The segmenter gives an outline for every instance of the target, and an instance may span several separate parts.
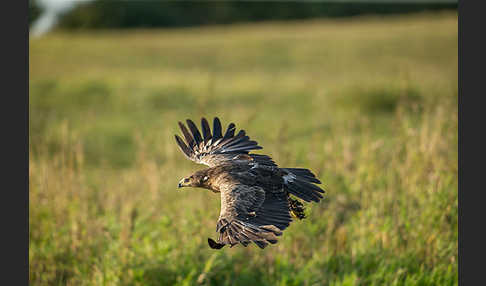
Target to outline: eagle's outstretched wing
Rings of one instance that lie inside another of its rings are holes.
[[[249,186],[242,184],[229,184],[221,187],[221,210],[219,219],[217,225],[217,231],[219,235],[216,243],[213,239],[208,239],[209,245],[213,248],[219,249],[228,244],[231,247],[239,243],[246,246],[252,241],[261,248],[265,248],[269,243],[273,244],[277,242],[277,236],[281,235],[283,230],[288,227],[292,219],[289,212],[289,203],[287,199],[287,195],[283,190],[280,192],[265,192],[261,187],[255,186]]]
[[[194,162],[207,165],[211,167],[218,165],[226,161],[238,159],[237,155],[244,154],[248,154],[250,150],[262,149],[255,140],[253,141],[246,135],[244,130],[240,130],[235,136],[235,124],[230,123],[224,135],[223,136],[221,122],[216,116],[213,122],[213,130],[212,134],[207,120],[204,118],[201,119],[201,125],[202,135],[194,123],[189,119],[186,120],[189,131],[183,123],[179,122],[179,125],[185,139],[185,143],[177,134],[175,137],[179,147],[187,157]]]

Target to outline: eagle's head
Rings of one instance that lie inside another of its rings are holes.
[[[184,178],[183,178],[179,181],[178,188],[185,187],[196,187],[207,188],[209,187],[208,183],[209,179],[209,177],[206,173],[202,171],[199,171],[188,177]]]

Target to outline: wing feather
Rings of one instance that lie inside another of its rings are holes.
[[[277,242],[277,236],[282,235],[282,230],[286,228],[292,220],[289,211],[287,196],[285,192],[266,192],[260,187],[241,184],[228,184],[221,187],[221,210],[219,219],[217,225],[217,231],[219,235],[217,242],[212,241],[209,245],[213,248],[218,249],[227,244],[233,246],[239,243],[245,246],[252,242],[261,248],[265,248],[269,243],[273,244]]]
[[[207,144],[207,143],[212,137],[210,128],[208,122],[205,118],[202,118],[201,120],[201,124],[203,135],[204,143]]]
[[[256,141],[251,140],[244,130],[240,130],[235,136],[236,127],[234,123],[229,124],[223,137],[222,132],[222,126],[219,118],[215,117],[213,121],[213,132],[211,135],[211,129],[208,121],[204,118],[201,119],[201,128],[202,134],[192,120],[186,119],[187,126],[180,122],[178,123],[183,135],[185,142],[179,137],[176,137],[177,144],[185,155],[191,160],[197,163],[204,164],[212,167],[228,161],[234,160],[235,156],[242,154],[247,154],[252,150],[262,149]],[[253,153],[249,159],[253,160]]]
[[[191,158],[192,154],[192,149],[187,146],[181,138],[177,135],[175,135],[175,138],[180,148],[183,152],[188,158]]]
[[[178,122],[180,128],[183,134],[187,144],[189,147],[193,148],[195,145],[194,139],[187,129],[185,125],[182,122]]]
[[[219,118],[215,117],[213,123],[213,138],[217,140],[218,139],[222,138],[222,126],[220,121]]]
[[[198,145],[202,142],[202,138],[200,133],[198,129],[192,120],[188,119],[187,118],[186,122],[191,132],[193,137],[196,144],[197,145]]]
[[[227,128],[226,132],[223,138],[225,139],[230,138],[234,136],[234,134],[236,127],[235,129],[235,125],[234,123],[230,123]]]

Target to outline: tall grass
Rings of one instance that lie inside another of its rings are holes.
[[[412,285],[457,285],[457,16],[450,14],[421,14],[416,16],[346,20],[296,22],[189,29],[67,34],[61,31],[30,42],[30,80],[29,243],[30,281],[33,285]],[[234,122],[265,148],[257,153],[269,154],[281,167],[306,167],[314,171],[323,182],[327,197],[320,204],[307,204],[308,219],[292,223],[277,244],[265,249],[236,247],[215,251],[207,247],[207,237],[215,237],[215,226],[219,212],[219,196],[202,189],[176,190],[179,179],[202,167],[186,160],[175,144],[173,134],[177,133],[177,120],[219,116],[224,124]]]

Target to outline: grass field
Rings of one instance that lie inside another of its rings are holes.
[[[328,20],[167,30],[106,31],[69,33],[60,31],[30,41],[29,228],[29,279],[33,285],[457,285],[458,138],[457,111],[457,16],[454,12],[377,18],[370,17],[341,20]],[[323,182],[327,197],[322,203],[307,205],[307,219],[292,223],[277,244],[261,250],[254,245],[214,251],[207,246],[207,237],[214,237],[220,202],[219,195],[200,189],[176,189],[179,179],[205,167],[186,160],[176,146],[173,134],[179,133],[176,121],[219,116],[225,126],[232,121],[265,148],[256,152],[270,155],[282,167],[306,167],[314,171]]]

